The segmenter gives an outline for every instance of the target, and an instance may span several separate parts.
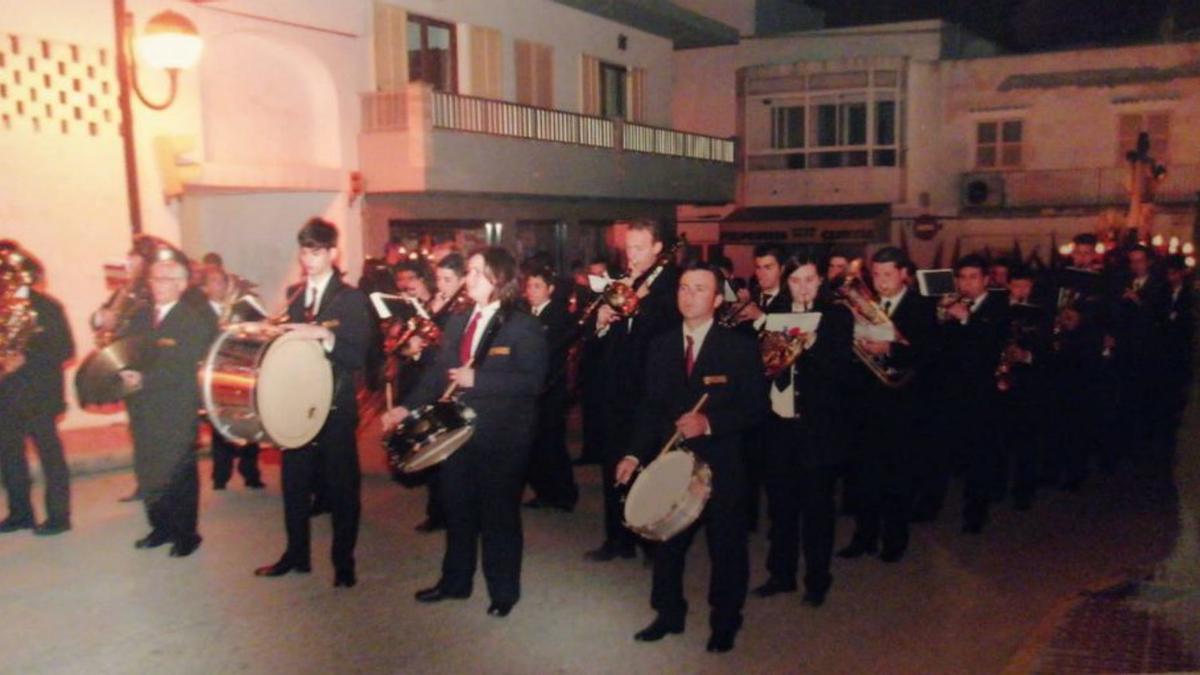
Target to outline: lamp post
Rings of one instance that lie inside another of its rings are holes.
[[[193,66],[201,53],[202,43],[194,24],[181,14],[169,11],[157,14],[147,23],[145,34],[137,38],[136,53],[134,42],[135,25],[132,13],[127,11],[125,0],[113,0],[115,31],[115,61],[118,83],[118,102],[121,116],[120,129],[123,145],[127,193],[131,232],[135,235],[142,233],[142,223],[135,140],[134,136],[131,93],[151,110],[166,110],[175,99],[179,69]],[[137,68],[139,56],[150,66],[167,70],[170,82],[170,89],[165,99],[160,102],[151,101],[142,92],[137,79]]]

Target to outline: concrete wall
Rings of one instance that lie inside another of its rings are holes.
[[[459,42],[459,83],[464,92],[469,78],[469,59],[462,46],[466,26],[473,25],[497,29],[502,35],[502,69],[503,95],[506,100],[515,100],[516,92],[514,40],[519,39],[550,45],[554,51],[554,108],[577,112],[581,109],[581,57],[586,54],[616,64],[646,69],[646,123],[668,127],[671,119],[671,92],[673,61],[673,46],[670,40],[546,0],[390,0],[390,3],[413,13],[457,24]],[[618,35],[627,35],[626,50],[618,49]]]

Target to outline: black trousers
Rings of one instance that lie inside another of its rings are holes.
[[[46,482],[45,501],[47,520],[58,523],[70,523],[70,504],[69,471],[55,423],[55,415],[43,413],[24,420],[9,416],[0,421],[0,470],[8,497],[9,517],[18,520],[34,521],[30,492],[32,483],[26,453],[26,437],[32,438],[40,460]]]
[[[855,542],[872,548],[882,541],[883,550],[904,551],[909,540],[909,523],[912,504],[914,458],[917,454],[920,437],[912,434],[913,415],[903,397],[912,397],[909,391],[877,392],[869,399],[874,402],[866,412],[862,453],[859,466],[859,506],[856,516]]]
[[[354,551],[357,539],[361,508],[361,475],[355,435],[358,416],[335,410],[313,442],[301,448],[282,451],[282,483],[287,544],[285,558],[295,564],[308,564],[311,560],[311,538],[310,515],[314,492],[326,499],[331,511],[333,531],[331,558],[336,570],[353,570],[355,566]]]
[[[529,449],[525,447],[498,447],[480,439],[469,442],[441,464],[439,477],[446,512],[446,546],[439,585],[450,593],[469,594],[472,589],[479,551],[482,547],[482,566],[490,598],[495,603],[516,603],[520,596],[520,578],[523,550],[520,498],[524,485]]]
[[[212,453],[212,483],[217,486],[224,486],[231,478],[233,472],[235,457],[237,461],[237,470],[246,484],[255,484],[261,482],[261,475],[258,465],[258,456],[260,448],[257,443],[250,443],[243,446],[235,445],[224,438],[217,430],[213,428],[211,449]]]
[[[572,466],[566,443],[567,394],[565,385],[554,388],[544,394],[540,402],[537,430],[529,461],[528,480],[538,499],[555,505],[573,507],[578,499],[578,488],[575,482]]]
[[[713,467],[713,493],[700,519],[690,527],[669,540],[655,547],[651,599],[651,607],[670,622],[682,621],[687,612],[688,606],[683,590],[683,578],[687,553],[696,534],[702,526],[705,530],[711,569],[708,598],[711,610],[710,625],[714,630],[737,630],[741,625],[743,608],[748,587],[749,565],[745,498],[745,477],[727,467]]]
[[[805,466],[802,461],[803,452],[800,421],[773,419],[768,423],[772,442],[766,447],[765,485],[770,523],[767,568],[771,578],[793,582],[797,576],[800,545],[802,541],[805,564],[804,586],[808,591],[825,592],[832,585],[831,563],[835,534],[835,487],[840,470],[837,465],[819,466]]]
[[[154,531],[167,534],[173,542],[186,542],[197,537],[199,494],[199,478],[194,449],[190,448],[183,456],[178,458],[170,471],[168,482],[164,484],[142,485],[144,505],[149,523]]]
[[[639,537],[624,525],[624,496],[628,490],[628,486],[617,487],[616,482],[616,466],[628,452],[628,447],[623,444],[607,447],[602,468],[602,478],[604,502],[605,545],[631,550],[635,548],[639,541]]]

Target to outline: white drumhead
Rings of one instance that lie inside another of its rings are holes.
[[[300,338],[291,333],[285,333],[273,342],[262,359],[259,369],[256,391],[257,410],[265,433],[271,441],[282,448],[293,448],[301,446],[312,440],[323,426],[331,409],[333,393],[333,373],[324,350],[318,341]]]
[[[658,521],[668,514],[671,510],[685,495],[691,483],[695,466],[694,456],[690,452],[675,451],[667,453],[652,461],[638,477],[634,483],[626,499],[625,510],[625,520],[632,527],[645,526]]]

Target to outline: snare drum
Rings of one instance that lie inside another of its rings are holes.
[[[624,518],[626,526],[646,539],[657,541],[666,541],[687,528],[699,518],[711,493],[711,471],[706,463],[687,450],[674,450],[663,454],[646,466],[634,482],[625,500]]]
[[[200,377],[205,407],[215,430],[232,442],[242,444],[263,440],[284,449],[301,447],[311,441],[322,428],[331,409],[334,386],[332,368],[320,343],[267,323],[240,323],[231,325],[222,332],[211,347],[202,367]]]
[[[466,443],[474,433],[476,413],[470,408],[456,400],[440,400],[432,404],[411,411],[387,441],[387,451],[389,466],[394,471],[413,473],[441,463]]]

